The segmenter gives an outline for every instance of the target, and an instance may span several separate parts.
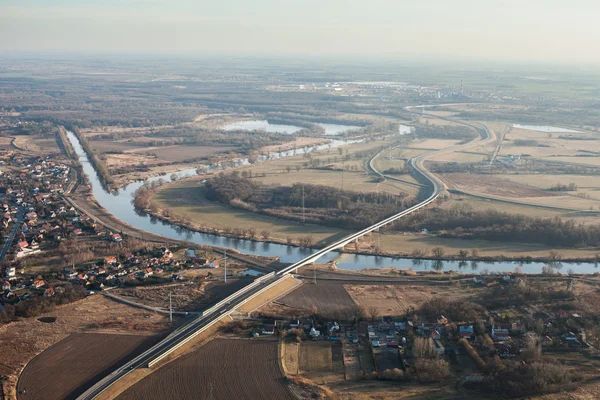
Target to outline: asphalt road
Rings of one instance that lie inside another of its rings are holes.
[[[14,240],[16,235],[19,228],[23,222],[24,213],[23,209],[19,206],[17,216],[17,220],[12,229],[4,244],[0,253],[0,261],[2,261],[8,252]]]
[[[116,370],[98,382],[84,393],[77,398],[78,400],[87,399],[93,399],[137,367],[145,367],[151,361],[159,356],[164,352],[175,346],[181,341],[193,334],[200,328],[221,317],[226,313],[236,308],[244,299],[262,289],[267,285],[275,281],[284,278],[280,276],[274,276],[246,292],[240,293],[240,295],[222,307],[205,316],[196,318],[195,320],[177,329],[166,338],[145,352]]]
[[[466,144],[458,145],[418,156],[410,160],[412,168],[430,182],[432,187],[432,193],[428,198],[418,204],[358,232],[350,235],[283,269],[274,276],[248,291],[243,291],[234,299],[221,308],[210,312],[207,316],[200,317],[175,331],[168,337],[150,349],[101,380],[79,397],[78,400],[93,399],[113,384],[126,375],[135,368],[143,366],[195,332],[200,328],[219,318],[228,311],[235,309],[240,302],[260,290],[266,285],[284,278],[288,274],[294,272],[300,267],[311,263],[323,255],[341,247],[348,243],[393,221],[422,208],[434,201],[438,197],[445,185],[421,165],[425,158],[434,154],[446,151],[450,151],[471,145],[478,140],[485,140],[490,138],[490,133],[487,128],[482,127],[487,137],[481,137]]]

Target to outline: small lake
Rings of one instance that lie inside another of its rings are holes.
[[[321,126],[325,131],[325,135],[329,136],[333,136],[340,135],[349,131],[356,130],[362,128],[359,126],[338,124],[322,123],[315,124]]]
[[[228,131],[242,130],[251,131],[263,131],[267,133],[275,133],[292,134],[304,128],[291,125],[275,124],[270,123],[266,120],[252,120],[250,121],[245,121],[237,122],[226,125],[222,127],[223,130]]]
[[[548,125],[535,125],[517,124],[513,124],[514,129],[515,128],[529,130],[544,132],[551,133],[581,133],[580,131]]]

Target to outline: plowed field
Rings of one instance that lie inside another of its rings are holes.
[[[356,305],[342,284],[322,283],[307,283],[279,300],[279,302],[294,308],[317,307],[319,314],[327,316],[330,316],[345,309],[349,309]]]
[[[44,351],[30,362],[23,371],[17,385],[18,400],[35,400],[40,399],[51,400],[74,399],[94,383],[152,345],[158,340],[158,336],[150,336],[107,334],[73,334]]]
[[[119,396],[117,400],[153,400],[176,399],[180,400],[211,399],[218,400],[243,399],[264,400],[279,399],[295,399],[290,391],[279,367],[277,352],[277,341],[270,339],[215,339],[204,346],[164,366],[142,380]]]

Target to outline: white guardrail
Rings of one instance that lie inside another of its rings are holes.
[[[288,278],[292,275],[285,275],[248,297],[236,305],[232,309],[225,312],[207,324],[203,326],[187,337],[152,360],[148,363],[148,367],[150,368],[171,354],[176,350],[222,319],[236,309],[254,298]],[[275,273],[270,273],[268,278],[272,277]],[[261,277],[265,278],[266,276]]]

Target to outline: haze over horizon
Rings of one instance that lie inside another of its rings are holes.
[[[167,53],[194,55],[211,54],[349,56],[390,57],[406,56],[432,58],[469,59],[510,62],[553,63],[584,65],[600,64],[600,53],[592,51],[600,41],[600,27],[595,20],[600,13],[600,4],[589,0],[563,1],[547,0],[476,2],[467,0],[445,1],[438,0],[406,1],[373,0],[367,3],[355,0],[297,1],[258,0],[254,1],[228,0],[217,2],[185,0],[132,0],[95,2],[88,0],[56,0],[50,4],[43,0],[3,0],[0,6],[0,51],[6,52]]]

